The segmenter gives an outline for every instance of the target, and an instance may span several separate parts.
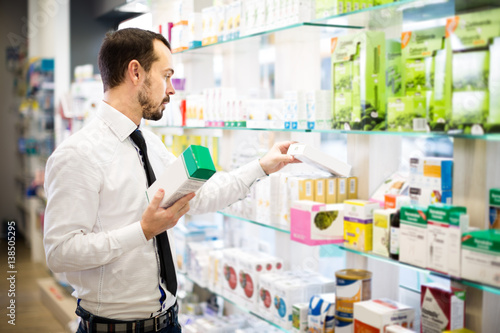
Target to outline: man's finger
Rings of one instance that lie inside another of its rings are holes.
[[[150,207],[154,209],[154,210],[158,209],[161,202],[165,194],[163,189],[159,189],[155,194],[153,198],[150,203]]]
[[[195,193],[191,193],[186,195],[174,203],[169,209],[172,209],[174,213],[175,212],[179,211],[184,205],[188,204],[188,203],[195,195]]]

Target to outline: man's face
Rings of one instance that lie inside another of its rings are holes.
[[[171,54],[170,50],[159,40],[154,40],[154,47],[158,60],[153,63],[138,94],[138,101],[142,109],[144,119],[151,120],[158,120],[162,118],[165,106],[170,100],[169,96],[175,93],[171,80],[173,74]]]

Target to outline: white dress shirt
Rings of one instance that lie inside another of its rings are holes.
[[[95,315],[122,320],[144,319],[161,310],[159,283],[159,265],[154,239],[147,241],[140,224],[142,215],[148,204],[146,196],[147,183],[146,176],[139,154],[129,136],[137,127],[130,119],[103,101],[94,119],[84,128],[67,139],[56,149],[47,162],[45,186],[48,200],[45,214],[44,243],[48,267],[55,272],[64,272],[69,282],[75,290],[73,295],[81,300],[80,306]],[[249,188],[256,179],[266,175],[256,160],[230,173],[217,172],[197,193],[190,203],[190,214],[204,213],[219,210],[246,196]],[[148,157],[157,178],[176,157],[169,152],[159,138],[153,133],[142,129],[148,150]],[[168,308],[175,303],[175,297],[164,289],[168,295],[163,307]],[[167,230],[174,257],[171,230]]]

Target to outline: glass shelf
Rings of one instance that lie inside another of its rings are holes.
[[[307,34],[302,34],[302,31],[308,31],[316,33],[320,30],[327,31],[330,36],[349,30],[367,29],[378,30],[393,26],[401,26],[405,23],[429,21],[448,17],[473,10],[486,10],[490,8],[500,6],[497,0],[478,0],[474,1],[466,0],[402,0],[400,1],[359,10],[315,19],[310,22],[302,22],[277,26],[266,26],[263,31],[254,32],[240,36],[240,37],[200,46],[173,53],[176,54],[193,54],[214,53],[214,46],[220,46],[223,44],[232,44],[242,40],[293,30],[295,37],[298,35],[303,35],[307,38]],[[295,34],[299,29],[301,33]]]
[[[408,264],[369,252],[364,252],[337,244],[331,244],[328,246],[334,246],[345,251],[360,255],[365,257],[411,269],[418,271],[422,273],[434,275],[446,278],[462,284],[468,286],[495,294],[500,296],[500,287],[496,287],[488,285],[485,285],[481,283],[454,277],[427,269],[420,267]],[[218,212],[225,216],[237,219],[271,229],[289,234],[290,234],[290,231],[285,229],[281,226],[275,226],[257,222],[222,212]]]
[[[215,292],[206,286],[206,284],[200,282],[195,279],[191,278],[187,273],[181,272],[183,273],[178,273],[182,275],[188,280],[202,288],[203,288],[216,295],[220,297],[225,301],[235,306],[242,311],[246,313],[250,314],[280,330],[284,331],[285,332],[289,332],[289,331],[285,329],[271,321],[266,319],[252,311],[233,301],[219,293]]]
[[[222,215],[227,217],[236,219],[254,224],[277,231],[285,233],[290,234],[290,230],[285,228],[284,226],[278,225],[273,225],[254,221],[227,213],[219,211],[218,213]]]
[[[164,128],[183,130],[237,130],[260,131],[290,132],[309,133],[324,133],[347,134],[370,135],[384,135],[408,137],[433,137],[440,138],[447,137],[452,138],[475,139],[490,141],[500,141],[500,133],[495,133],[480,135],[460,134],[437,132],[401,132],[379,131],[340,130],[332,129],[316,130],[318,129],[309,130],[311,129],[303,129],[259,128],[235,127],[198,127],[176,126],[169,126]]]

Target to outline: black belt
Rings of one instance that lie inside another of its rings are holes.
[[[142,320],[124,321],[110,319],[93,315],[79,306],[78,305],[76,313],[82,318],[82,323],[89,333],[106,333],[110,332],[117,333],[135,333],[158,332],[163,329],[176,322],[177,320],[178,305],[176,303],[166,311],[154,317]]]

